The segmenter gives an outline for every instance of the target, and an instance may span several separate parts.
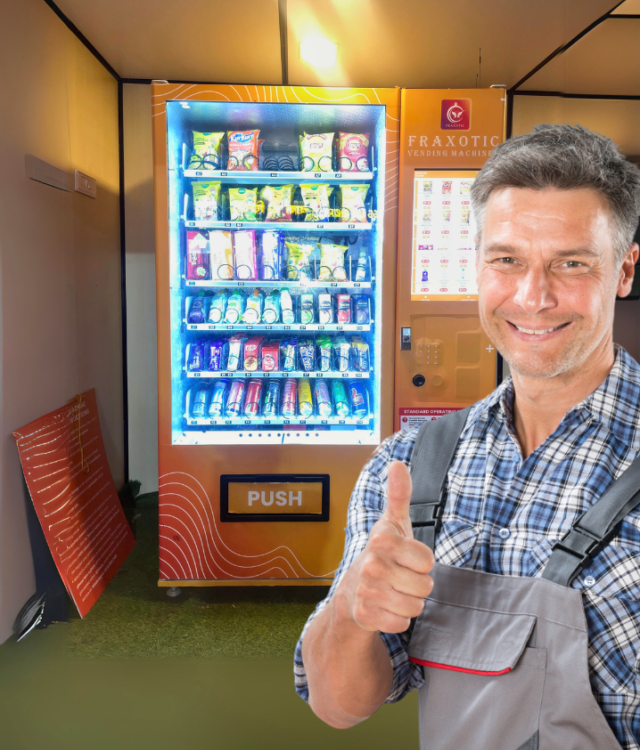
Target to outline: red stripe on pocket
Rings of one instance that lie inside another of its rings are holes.
[[[421,660],[415,657],[409,657],[409,660],[414,663],[424,666],[453,671],[469,674],[473,674],[487,676],[498,676],[511,672],[511,667],[500,671],[483,671],[467,669],[450,665],[436,663],[434,662]]]

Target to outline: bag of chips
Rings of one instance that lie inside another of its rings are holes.
[[[315,171],[324,172],[329,172],[333,171],[333,144],[335,133],[314,134],[310,135],[305,133],[299,137],[301,167],[301,171],[306,172],[311,172]]]
[[[347,277],[346,271],[344,265],[344,257],[347,250],[347,246],[325,243],[320,243],[320,250],[321,254],[318,280],[328,281],[328,280],[345,281]]]
[[[329,199],[332,188],[325,184],[304,184],[300,186],[301,194],[304,204],[305,222],[324,222],[328,220],[330,215],[330,204]],[[368,189],[368,185],[363,187]]]
[[[367,223],[367,212],[365,204],[366,197],[369,189],[369,185],[345,185],[341,185],[342,207],[341,215],[343,222],[360,223]]]
[[[221,145],[225,132],[219,133],[193,131],[193,151],[187,167],[188,170],[219,170],[221,167]]]
[[[231,232],[222,230],[209,231],[210,260],[212,272],[212,278],[215,280],[221,279],[222,280],[233,279],[234,275],[233,260],[233,254]]]
[[[230,188],[228,192],[229,196],[230,221],[257,221],[256,213],[257,209],[257,189],[253,189],[242,187]]]
[[[251,130],[249,131],[229,131],[227,135],[228,137],[228,170],[245,171],[257,171],[259,168],[259,130]]]
[[[236,278],[242,280],[257,280],[257,269],[256,236],[255,230],[242,230],[233,233],[233,241],[236,269]]]
[[[265,186],[260,189],[260,199],[265,205],[265,221],[270,222],[291,221],[292,216],[291,207],[294,185],[283,185],[281,186]]]
[[[210,254],[209,243],[204,233],[199,231],[187,231],[186,236],[186,278],[192,280],[205,280],[211,278]]]
[[[312,253],[317,246],[316,242],[298,242],[284,241],[288,252],[287,265],[287,271],[286,275],[288,280],[312,280],[312,272],[310,264],[310,257]]]
[[[338,143],[338,163],[340,172],[369,172],[368,152],[369,142],[369,133],[361,134],[344,133],[340,132]]]
[[[221,187],[221,182],[211,182],[193,181],[192,186],[194,209],[194,217],[196,221],[217,221],[219,217],[219,210]]]

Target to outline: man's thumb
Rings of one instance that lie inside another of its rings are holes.
[[[386,518],[402,528],[405,533],[411,533],[411,523],[409,515],[409,510],[412,491],[412,482],[409,470],[403,462],[399,461],[395,461],[390,464],[388,471],[387,488],[387,506],[385,512]]]

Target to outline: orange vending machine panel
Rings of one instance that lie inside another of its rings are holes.
[[[394,429],[408,429],[427,419],[434,419],[450,411],[463,408],[488,394],[496,385],[496,351],[480,326],[477,303],[475,230],[470,201],[470,189],[477,172],[504,137],[506,94],[502,88],[459,90],[402,90],[400,155],[395,404]]]
[[[348,501],[359,472],[372,450],[393,428],[393,324],[396,286],[397,188],[400,90],[248,86],[153,84],[159,390],[160,585],[328,584],[341,558]]]

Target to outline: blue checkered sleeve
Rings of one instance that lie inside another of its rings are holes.
[[[327,606],[346,571],[364,549],[373,526],[382,515],[386,506],[386,490],[388,466],[391,461],[400,460],[409,465],[417,433],[417,428],[410,431],[397,433],[384,441],[373,454],[361,472],[350,499],[347,521],[344,555],[327,596],[316,608],[305,625],[295,651],[294,669],[296,692],[307,702],[309,695],[307,679],[302,656],[302,645],[306,630],[317,614]],[[424,680],[422,668],[409,661],[407,652],[409,637],[408,632],[401,634],[380,633],[392,663],[393,671],[393,681],[386,703],[397,702],[410,691],[422,687]]]

